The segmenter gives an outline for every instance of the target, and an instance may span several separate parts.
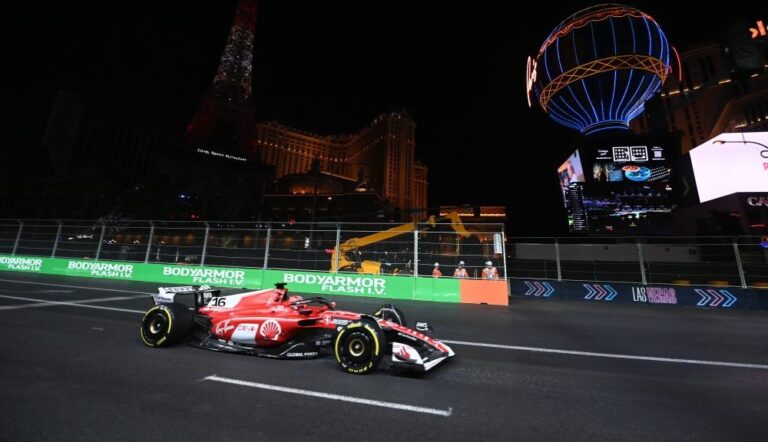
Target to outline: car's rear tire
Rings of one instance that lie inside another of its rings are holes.
[[[377,369],[385,352],[386,340],[384,333],[375,321],[371,319],[365,319],[361,321],[352,323],[345,326],[338,333],[334,343],[334,354],[338,363],[345,372],[353,374],[367,374]]]
[[[179,342],[189,335],[193,324],[193,315],[187,306],[179,303],[157,305],[147,311],[143,318],[140,330],[141,339],[144,344],[150,347],[165,347]]]
[[[393,305],[391,304],[385,304],[380,306],[373,315],[374,317],[382,319],[399,324],[399,325],[407,327],[407,323],[406,318],[402,311]]]

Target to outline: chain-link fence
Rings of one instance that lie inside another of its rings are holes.
[[[0,220],[0,254],[10,254],[84,259],[205,265],[378,274],[481,278],[496,275],[500,278],[533,278],[584,281],[755,287],[768,287],[768,249],[759,237],[681,237],[511,238],[505,241],[502,224],[409,223],[405,224],[331,223],[268,223],[78,220],[74,221],[30,220]]]
[[[185,265],[203,265],[379,274],[407,276],[430,276],[504,279],[506,274],[503,232],[502,224],[410,223],[403,224],[347,223],[270,223],[92,220],[0,220],[0,254],[10,254],[82,259],[169,263]]]
[[[641,284],[665,284],[752,287],[768,288],[768,248],[761,237],[658,237],[628,238],[624,237],[604,238],[510,238],[507,249],[508,257],[508,273],[510,278],[534,278],[564,280],[614,282],[629,282]]]

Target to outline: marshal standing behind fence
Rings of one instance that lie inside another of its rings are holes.
[[[498,280],[499,278],[498,272],[496,268],[490,260],[485,262],[486,267],[482,271],[482,279],[494,280]]]
[[[466,278],[469,276],[467,270],[464,266],[465,265],[464,261],[460,261],[453,274],[453,277],[458,278]]]

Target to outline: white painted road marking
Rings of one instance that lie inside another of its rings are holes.
[[[71,294],[75,292],[75,290],[67,290],[45,289],[33,289],[29,290],[11,289],[6,289],[0,288],[0,292],[5,293],[10,293],[17,294],[21,293],[28,294]]]
[[[750,368],[768,370],[768,365],[732,362],[727,362],[706,360],[686,359],[646,356],[607,353],[591,352],[568,350],[543,348],[482,343],[476,342],[445,340],[440,340],[448,344],[492,348],[520,351],[560,354],[595,357],[636,360],[688,364],[731,367],[742,368]]]
[[[0,306],[0,310],[7,310],[34,307],[40,307],[60,305],[96,309],[144,314],[146,311],[111,307],[98,306],[83,303],[87,302],[98,302],[120,300],[124,300],[140,298],[139,296],[116,297],[110,298],[99,298],[83,300],[67,301],[52,301],[41,299],[14,296],[0,295],[0,298],[30,301],[35,302],[34,304],[30,304],[6,306]]]
[[[156,294],[152,292],[145,292],[128,290],[104,288],[84,286],[80,286],[60,284],[50,283],[45,283],[30,281],[14,280],[4,279],[0,279],[0,282],[8,282],[22,284],[27,284],[47,286],[58,287],[62,287],[80,289],[88,290],[109,291],[123,293],[128,293],[150,295]]]
[[[459,345],[510,350],[593,357],[648,361],[711,366],[717,366],[768,370],[768,364],[759,364],[689,359],[669,358],[663,357],[632,355],[592,352],[532,347],[450,340],[441,340],[447,344]],[[39,299],[15,297],[0,295],[0,298],[18,299],[51,304],[58,304],[77,307],[144,314],[143,310],[124,309],[75,303],[83,301],[65,302],[56,302]],[[155,293],[79,286],[1,279],[0,282],[26,283],[61,287],[78,288],[90,290],[113,291],[124,293],[133,293],[151,295]]]
[[[448,417],[452,415],[452,408],[448,408],[447,410],[416,406],[399,403],[382,401],[328,393],[280,386],[253,382],[221,377],[214,375],[210,375],[202,380],[207,380],[261,389],[299,395],[339,401],[399,410],[404,411]]]

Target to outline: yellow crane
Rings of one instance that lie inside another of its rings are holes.
[[[344,271],[352,271],[363,274],[381,274],[381,262],[370,260],[356,260],[349,255],[360,252],[360,248],[405,234],[416,230],[418,226],[416,222],[411,222],[365,236],[357,238],[350,238],[339,245],[338,249],[334,249],[331,259],[331,272]],[[430,216],[426,223],[433,228],[441,221],[450,220],[450,227],[464,238],[471,236],[471,232],[466,229],[459,216],[458,212],[453,211],[448,213],[443,217],[437,218]],[[403,269],[395,269],[393,273],[403,272]]]

